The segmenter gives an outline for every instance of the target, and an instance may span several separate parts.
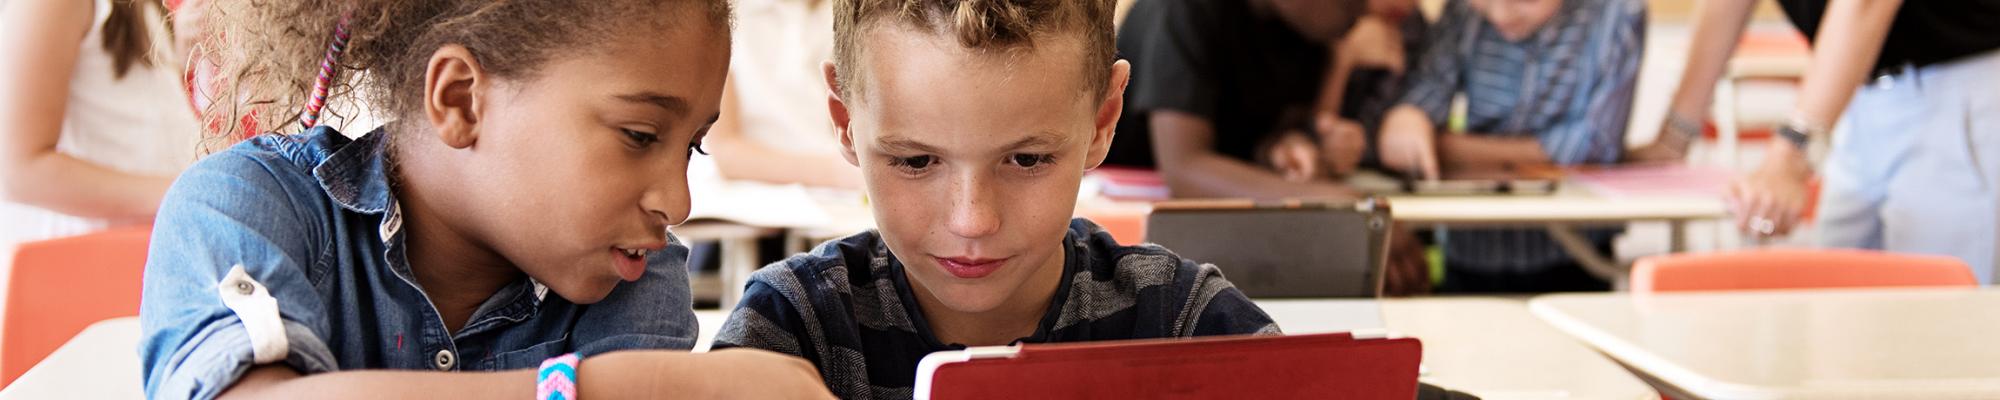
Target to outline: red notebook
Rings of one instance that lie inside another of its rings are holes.
[[[1412,399],[1417,394],[1421,344],[1414,338],[1358,338],[1348,333],[1281,336],[1241,336],[1188,339],[1159,339],[986,347],[931,353],[920,362],[914,389],[915,399],[1096,399],[1119,398],[1262,399]]]

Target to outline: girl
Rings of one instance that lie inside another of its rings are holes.
[[[210,38],[225,86],[211,110],[234,122],[252,104],[257,126],[305,130],[300,134],[260,136],[199,162],[169,190],[156,225],[144,286],[142,355],[148,396],[157,398],[334,397],[566,398],[646,395],[773,397],[828,396],[808,363],[771,353],[728,351],[705,354],[621,350],[692,348],[696,334],[683,263],[687,252],[664,229],[687,217],[686,166],[716,114],[729,55],[728,12],[724,1],[560,0],[402,0],[312,1],[217,0],[208,10],[218,35]],[[359,92],[393,122],[353,139],[317,124],[327,97]]]
[[[8,128],[0,133],[0,220],[0,249],[22,242],[91,232],[112,225],[149,223],[173,177],[195,159],[200,131],[179,86],[182,53],[169,31],[163,6],[154,0],[105,0],[87,1],[9,0],[0,3],[0,55],[0,98],[0,118]]]

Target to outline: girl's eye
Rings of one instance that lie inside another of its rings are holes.
[[[625,129],[620,129],[623,134],[630,140],[635,147],[640,148],[645,148],[657,143],[660,141],[659,136],[656,134]]]
[[[935,163],[935,157],[928,155],[919,155],[921,156],[901,157],[896,157],[891,159],[891,165],[912,172],[920,172]]]
[[[1046,164],[1052,163],[1054,159],[1054,155],[1050,154],[1015,154],[1009,158],[1010,162],[1023,168],[1034,168]]]
[[[709,155],[709,153],[702,147],[703,143],[700,141],[694,141],[688,148],[688,153],[687,155],[690,159],[694,154]]]

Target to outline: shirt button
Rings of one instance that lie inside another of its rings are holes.
[[[449,350],[440,350],[435,355],[433,360],[435,369],[442,371],[450,371],[454,365],[456,360],[454,354]]]
[[[254,287],[249,281],[237,280],[234,285],[234,289],[241,295],[251,295],[254,291]]]

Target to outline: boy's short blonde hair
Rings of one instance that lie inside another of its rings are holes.
[[[866,31],[886,22],[952,37],[964,48],[978,50],[1009,50],[1034,47],[1036,40],[1058,35],[1068,35],[1081,43],[1085,51],[1082,68],[1085,89],[1103,97],[1115,58],[1114,0],[836,0],[833,6],[835,41],[834,58],[839,93],[845,98],[861,87],[859,60]]]

